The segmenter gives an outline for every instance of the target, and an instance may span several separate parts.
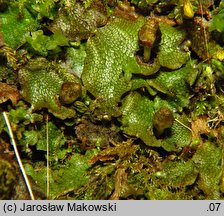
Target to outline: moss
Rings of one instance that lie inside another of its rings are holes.
[[[42,30],[37,30],[39,31],[32,32],[30,37],[30,35],[29,34],[26,38],[26,41],[29,45],[28,50],[34,51],[33,52],[43,56],[47,56],[49,54],[53,54],[57,53],[61,51],[61,48],[59,47],[65,46],[69,46],[68,41],[64,35],[59,32],[57,32],[54,34],[50,36],[45,36]]]
[[[192,199],[223,199],[224,184],[223,171],[223,129],[224,115],[223,78],[224,42],[222,21],[224,5],[222,1],[198,1],[136,0],[128,1],[88,0],[78,1],[52,0],[46,1],[26,0],[10,1],[0,0],[0,112],[7,112],[23,163],[31,180],[31,185],[37,198],[44,199]],[[0,119],[0,199],[28,199],[28,194],[22,176],[18,175],[14,168],[13,156],[4,119],[1,114]],[[50,165],[48,183],[47,181],[47,158]],[[47,198],[47,183],[51,187]],[[51,151],[46,159],[47,150]]]
[[[54,199],[56,199],[61,196],[66,192],[70,190],[74,190],[82,186],[87,183],[89,177],[86,173],[87,169],[91,166],[88,164],[88,160],[97,152],[94,150],[90,151],[87,151],[85,155],[81,156],[80,154],[74,154],[71,158],[71,159],[67,161],[65,165],[60,167],[60,169],[51,169],[50,172],[50,186],[51,184],[49,198]],[[27,174],[33,178],[38,186],[44,191],[46,192],[46,176],[47,170],[45,166],[42,165],[44,164],[39,164],[39,166],[34,167],[31,165],[27,164],[26,167]]]
[[[13,7],[11,7],[6,11],[5,12],[0,14],[1,32],[3,32],[4,40],[6,44],[10,47],[14,49],[16,49],[20,46],[25,43],[25,39],[27,34],[29,34],[29,32],[34,31],[39,27],[39,22],[32,16],[28,10],[24,8],[22,15],[19,9],[17,5]]]
[[[11,195],[12,195],[13,191],[12,189],[14,185],[16,180],[16,176],[14,170],[14,168],[8,161],[1,158],[0,163],[0,198],[1,200],[6,199],[10,199]]]
[[[39,1],[31,0],[24,0],[20,2],[28,9],[28,10],[32,12],[32,14],[35,14],[38,20],[40,20],[47,17],[48,18],[52,20],[56,14],[57,10],[57,4],[58,0]]]

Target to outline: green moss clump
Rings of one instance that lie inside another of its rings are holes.
[[[88,160],[97,152],[94,150],[88,150],[85,155],[81,155],[77,153],[72,156],[70,160],[67,160],[65,164],[60,166],[60,165],[56,168],[50,170],[50,186],[51,184],[49,198],[53,199],[57,199],[59,197],[65,195],[63,194],[67,192],[70,190],[72,191],[84,185],[88,182],[89,176],[87,175],[87,171],[90,167],[89,163],[88,165]],[[26,170],[28,175],[31,176],[36,183],[42,190],[46,192],[46,175],[47,171],[46,167],[41,164],[40,165],[35,167],[30,164],[26,164]]]
[[[1,200],[6,199],[10,199],[11,195],[12,195],[13,191],[12,189],[15,184],[16,179],[15,170],[11,164],[7,161],[1,158],[0,159],[0,198]]]
[[[60,52],[62,46],[69,46],[68,41],[64,35],[59,32],[57,32],[54,34],[50,36],[45,36],[42,30],[37,30],[39,31],[32,32],[31,35],[32,36],[28,35],[27,34],[26,41],[29,44],[28,49],[28,50],[32,50],[33,52],[43,56],[47,56],[49,54],[55,54]]]
[[[26,37],[30,32],[34,31],[39,27],[39,23],[31,14],[25,7],[21,13],[17,5],[13,7],[11,7],[6,11],[4,13],[0,13],[0,21],[1,31],[3,34],[5,43],[11,48],[16,49],[20,46],[25,43],[26,39]]]

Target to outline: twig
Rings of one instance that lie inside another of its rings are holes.
[[[13,134],[11,126],[6,112],[3,112],[3,116],[7,127],[9,132],[10,140],[11,138],[11,143],[14,149],[14,150],[17,160],[18,163],[22,174],[26,185],[31,199],[34,200],[35,200],[32,190],[29,180],[26,174],[26,172],[22,163],[17,147]]]

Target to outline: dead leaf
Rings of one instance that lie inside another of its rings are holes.
[[[196,119],[197,120],[192,121],[191,128],[193,132],[193,139],[200,139],[200,135],[203,134],[209,134],[211,130],[210,129],[208,125],[208,120],[209,120],[207,116],[203,115],[205,116],[201,116]]]
[[[11,100],[13,105],[15,105],[18,101],[20,99],[20,95],[18,90],[16,86],[12,85],[9,85],[5,83],[0,82],[0,104],[3,103],[8,100]]]

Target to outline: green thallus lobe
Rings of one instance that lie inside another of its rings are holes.
[[[119,114],[117,104],[120,100],[121,96],[131,88],[131,82],[130,82],[132,74],[150,75],[155,73],[159,70],[160,66],[157,59],[151,64],[147,64],[139,63],[135,55],[136,51],[139,49],[138,40],[138,32],[145,22],[145,18],[141,17],[133,20],[128,20],[120,18],[114,18],[104,27],[98,30],[95,36],[89,39],[87,43],[86,50],[87,56],[84,65],[83,73],[81,78],[85,86],[94,97],[103,102],[100,106],[100,109],[104,112],[110,115],[116,116]]]

